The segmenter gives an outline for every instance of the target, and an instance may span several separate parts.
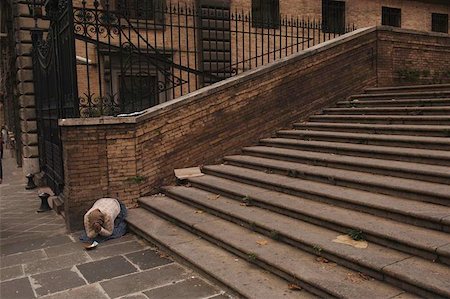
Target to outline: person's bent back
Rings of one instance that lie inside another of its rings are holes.
[[[111,198],[101,198],[95,202],[91,209],[84,215],[84,226],[86,231],[87,237],[92,239],[96,237],[98,234],[105,237],[111,236],[113,232],[114,228],[114,221],[120,212],[120,205],[117,199]]]

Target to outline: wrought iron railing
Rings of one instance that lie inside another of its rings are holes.
[[[114,115],[139,111],[186,94],[202,87],[292,54],[352,30],[354,26],[327,28],[321,20],[261,13],[253,8],[253,12],[237,11],[227,6],[212,6],[152,1],[123,0],[111,2],[106,1],[81,2],[81,6],[73,8],[74,34],[76,41],[78,90],[81,116]]]

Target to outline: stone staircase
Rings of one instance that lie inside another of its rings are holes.
[[[450,85],[419,86],[367,89],[364,94],[354,95],[304,122],[294,124],[293,129],[278,131],[275,137],[261,140],[258,145],[242,148],[242,154],[225,157],[223,164],[202,167],[203,176],[188,179],[184,185],[163,187],[163,194],[139,198],[140,208],[129,211],[128,219],[131,229],[161,247],[240,296],[251,298],[300,298],[323,297],[356,298],[450,298]],[[365,239],[352,245],[335,242],[347,238]]]

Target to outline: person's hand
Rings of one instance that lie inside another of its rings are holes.
[[[100,233],[101,229],[102,229],[101,225],[97,222],[96,221],[93,225],[94,230],[96,233]]]

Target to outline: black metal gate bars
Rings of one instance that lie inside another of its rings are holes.
[[[280,15],[279,0],[254,0],[248,11],[234,10],[230,6],[230,1],[202,0],[183,3],[155,0],[108,0],[78,1],[74,8],[70,0],[49,0],[46,5],[46,17],[52,21],[45,40],[42,31],[35,30],[33,36],[35,87],[39,123],[41,164],[56,191],[60,191],[63,183],[61,148],[57,119],[71,117],[90,117],[137,112],[178,97],[208,85],[258,66],[268,63],[317,44],[354,29],[344,24],[343,19],[335,22]],[[327,14],[327,19],[331,18],[332,14]]]
[[[46,8],[47,16],[52,22],[44,39],[44,30],[38,29],[32,30],[33,55],[33,70],[39,142],[40,165],[45,174],[48,184],[57,195],[62,191],[64,181],[62,151],[58,118],[79,117],[79,111],[76,80],[75,53],[71,1],[47,1]]]

